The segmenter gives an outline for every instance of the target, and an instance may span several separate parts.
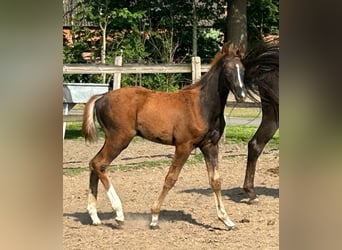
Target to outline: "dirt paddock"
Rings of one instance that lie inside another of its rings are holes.
[[[190,161],[195,157],[194,152],[185,165],[175,186],[169,193],[163,204],[159,219],[160,230],[149,230],[150,214],[150,207],[161,191],[164,179],[168,170],[168,166],[174,151],[173,147],[152,143],[145,140],[136,140],[112,163],[114,169],[110,173],[113,184],[122,201],[126,220],[123,228],[118,228],[114,220],[114,215],[108,199],[101,184],[99,184],[98,211],[103,224],[99,226],[93,226],[86,210],[87,200],[89,172],[85,171],[71,175],[63,174],[63,249],[170,249],[279,249],[279,149],[266,148],[264,152],[259,159],[255,181],[256,190],[260,200],[259,204],[248,205],[245,201],[247,197],[242,189],[246,161],[247,145],[229,144],[220,147],[220,173],[223,180],[222,191],[225,207],[231,219],[237,226],[237,230],[227,231],[223,223],[217,220],[213,194],[208,182],[207,172],[203,161]],[[64,140],[63,151],[63,168],[88,168],[88,162],[102,146],[102,141],[88,146],[81,140]],[[158,166],[140,168],[128,170],[115,170],[116,165],[136,166],[145,162],[159,162]]]

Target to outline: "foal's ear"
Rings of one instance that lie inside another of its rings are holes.
[[[222,48],[222,52],[221,50],[222,53],[230,56],[230,55],[234,54],[235,50],[234,52],[233,45],[231,44],[225,43]]]
[[[236,52],[236,56],[241,57],[239,58],[243,58],[245,53],[245,48],[242,43],[241,45],[240,43],[240,46],[238,50]]]
[[[229,43],[231,44],[225,43],[222,48],[222,53],[226,54],[230,56],[237,56],[241,58],[243,58],[243,57],[245,53],[245,49],[243,45],[244,44],[240,44],[239,48],[235,48],[237,47],[233,45],[235,44]]]

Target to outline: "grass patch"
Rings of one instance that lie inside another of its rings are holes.
[[[228,126],[226,129],[226,135],[225,133],[226,139],[226,143],[230,144],[237,143],[242,143],[244,144],[248,143],[256,131],[258,127],[252,126]],[[267,145],[267,147],[275,148],[279,148],[279,129],[275,134],[273,138],[271,139]]]
[[[66,128],[65,134],[65,138],[63,139],[76,140],[84,140],[84,138],[82,134],[82,122],[68,122]],[[97,125],[97,128],[99,139],[104,139],[105,137],[104,133]],[[138,140],[142,140],[141,137],[134,137],[133,140],[133,142]]]
[[[233,117],[237,117],[254,118],[261,118],[262,115],[261,108],[242,108],[226,107],[224,112],[226,116]]]
[[[81,129],[82,125],[82,122],[68,122],[66,125],[65,135],[65,139],[82,139],[83,137]]]
[[[159,160],[155,161],[146,161],[138,163],[126,164],[113,165],[109,166],[109,170],[110,172],[117,171],[127,171],[139,169],[148,168],[153,168],[158,167],[162,165],[169,165],[171,162],[171,160]]]
[[[235,143],[247,143],[252,137],[256,131],[258,127],[245,125],[241,126],[238,125],[234,126],[228,126],[226,129],[226,143],[230,144]],[[65,135],[65,139],[72,139],[77,140],[84,139],[81,132],[82,122],[68,122],[67,125]],[[279,148],[279,129],[275,134],[273,138],[272,138],[266,146],[274,148]],[[99,128],[99,138],[104,138],[104,133]],[[141,137],[134,137],[133,141],[141,140]],[[250,110],[253,108],[249,108],[246,110]]]
[[[65,135],[65,139],[70,139],[77,140],[84,139],[83,135],[82,134],[82,122],[68,122],[66,126]],[[98,127],[99,134],[99,138],[104,138],[104,134],[102,130],[99,128]]]
[[[89,168],[83,167],[85,168],[81,167],[83,168],[79,167],[81,168],[64,168],[63,171],[63,175],[72,176],[73,176],[77,175],[86,171],[89,171]]]
[[[168,167],[171,163],[171,159],[165,159],[167,160],[146,161],[138,163],[127,164],[111,165],[108,167],[108,171],[112,172],[117,171],[128,171],[147,168],[153,168],[167,165]],[[69,176],[74,176],[84,172],[88,172],[90,168],[84,167],[81,167],[77,168],[67,168],[63,169],[63,174]],[[196,164],[200,162],[203,162],[203,157],[202,153],[199,153],[194,156],[190,157],[186,163],[187,164]]]
[[[226,144],[247,144],[258,128],[254,126],[228,126],[226,130]],[[110,172],[119,171],[129,171],[138,169],[149,168],[153,168],[161,166],[170,165],[171,161],[170,159],[162,159],[164,160],[148,161],[144,161],[144,162],[128,164],[110,165],[108,169]],[[89,167],[82,167],[78,168],[67,168],[63,169],[63,174],[69,176],[74,176],[89,170]],[[69,138],[76,139],[82,138],[82,134],[80,137],[75,131],[80,129],[80,123],[74,122],[76,123],[70,123],[72,129],[71,129],[69,134]],[[200,163],[204,161],[202,153],[199,152],[195,155],[191,155],[186,163],[187,164],[195,164]],[[273,137],[269,142],[266,147],[271,148],[279,149],[279,129]],[[139,137],[135,137],[133,141],[144,140]],[[76,136],[70,136],[74,134]],[[103,132],[102,135],[103,138]]]
[[[252,137],[256,131],[258,127],[245,125],[239,126],[241,125],[237,125],[235,126],[228,126],[226,129],[226,139],[227,143],[248,143],[248,142]],[[65,135],[65,139],[76,139],[76,140],[80,139],[84,139],[81,131],[82,123],[80,122],[68,122],[67,125]],[[277,131],[274,136],[274,138],[270,140],[269,144],[279,145],[279,131]],[[105,139],[104,138],[104,132],[99,129],[98,128],[99,134],[99,138]],[[137,137],[136,137],[132,140],[134,141],[138,140],[141,138]]]

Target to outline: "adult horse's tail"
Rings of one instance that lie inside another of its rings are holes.
[[[102,98],[104,94],[99,94],[101,95],[96,95],[92,96],[86,104],[84,109],[83,120],[82,129],[83,137],[84,135],[86,141],[91,142],[97,141],[98,135],[95,125],[95,104],[98,99]]]

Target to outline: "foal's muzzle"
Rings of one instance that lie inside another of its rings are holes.
[[[234,95],[237,102],[243,102],[245,100],[246,96],[246,90],[245,88],[237,87],[235,90]]]

